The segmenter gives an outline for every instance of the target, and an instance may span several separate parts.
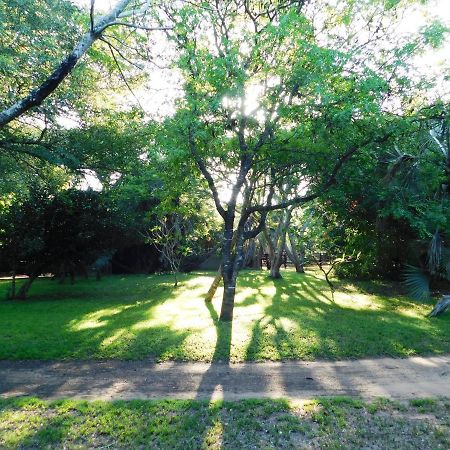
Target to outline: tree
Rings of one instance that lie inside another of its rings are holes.
[[[185,240],[183,235],[181,221],[179,215],[175,213],[163,219],[160,219],[158,224],[150,230],[151,242],[155,243],[161,254],[163,261],[169,268],[175,279],[174,287],[178,287],[178,273],[179,273],[183,257],[188,249],[185,246]]]
[[[95,261],[98,256],[114,248],[114,239],[119,233],[119,225],[115,223],[107,206],[102,200],[101,195],[93,191],[81,191],[73,189],[56,192],[50,192],[46,190],[37,190],[31,193],[29,199],[11,204],[1,215],[0,251],[2,259],[9,262],[14,271],[28,274],[29,278],[21,287],[17,293],[13,291],[10,297],[24,299],[34,280],[42,273],[50,272],[64,278],[67,273],[73,278],[77,272],[86,272],[87,267]]]
[[[317,40],[314,26],[304,13],[304,2],[282,2],[265,8],[255,2],[216,4],[202,10],[187,6],[176,13],[167,6],[165,13],[176,24],[170,38],[175,42],[180,53],[177,63],[184,76],[184,93],[176,115],[165,122],[165,132],[158,145],[191,157],[202,174],[223,222],[222,257],[222,275],[224,286],[221,320],[232,320],[237,277],[242,263],[244,242],[258,235],[264,228],[268,212],[303,204],[323,195],[337,180],[341,168],[359,151],[367,147],[376,148],[393,134],[402,118],[384,111],[382,102],[396,91],[395,66],[404,63],[405,53],[393,51],[387,57],[384,53],[376,66],[376,51],[368,52],[367,60],[361,60],[360,47],[343,51],[342,41],[332,42],[332,31],[328,35],[327,45]],[[277,186],[286,182],[301,189],[297,195],[295,189],[287,192],[285,201],[276,202]],[[228,186],[226,201],[221,191],[224,184]]]

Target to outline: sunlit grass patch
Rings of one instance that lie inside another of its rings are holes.
[[[327,285],[317,271],[299,274],[287,270],[281,280],[270,280],[264,271],[243,271],[239,280],[233,324],[220,322],[221,288],[209,305],[203,299],[215,274],[206,272],[181,275],[180,286],[174,289],[172,276],[164,275],[118,276],[106,277],[100,282],[84,280],[62,285],[47,279],[39,279],[32,288],[30,299],[24,302],[0,301],[0,359],[23,359],[100,358],[176,360],[232,361],[330,358],[334,359],[376,356],[406,356],[422,354],[440,354],[450,352],[450,315],[431,320],[425,317],[431,305],[420,304],[400,295],[394,288],[391,296],[385,284],[380,295],[378,284],[338,282],[334,300]],[[0,296],[7,290],[7,282],[1,282]]]

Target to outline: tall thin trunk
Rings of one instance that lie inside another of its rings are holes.
[[[14,268],[12,274],[11,290],[9,296],[9,298],[15,298],[16,294],[16,272]]]
[[[292,215],[293,207],[289,207],[283,215],[278,225],[277,230],[274,241],[270,247],[274,248],[273,249],[273,257],[271,264],[270,277],[276,279],[282,278],[280,270],[282,264],[283,258],[283,252],[285,251],[286,243],[286,237],[289,225],[290,225]],[[268,235],[269,240],[272,239]]]
[[[211,285],[205,297],[205,301],[207,302],[211,302],[219,286],[222,279],[222,264],[221,264]]]
[[[28,292],[32,284],[38,276],[38,274],[32,274],[22,285],[14,298],[17,299],[22,300],[26,299],[27,295]]]
[[[9,294],[9,298],[15,298],[16,292],[16,257],[14,256],[12,268],[12,275],[11,290]]]
[[[286,245],[286,251],[289,257],[293,262],[297,273],[304,273],[304,262],[305,252],[304,245],[301,243],[299,248],[292,233],[288,232],[289,244],[290,242],[290,248]],[[297,250],[298,247],[298,252]]]

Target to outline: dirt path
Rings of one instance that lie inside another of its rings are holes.
[[[30,361],[0,361],[0,396],[5,397],[32,395],[50,399],[65,397],[91,399],[156,399],[167,398],[190,399],[218,399],[233,400],[243,398],[268,397],[282,397],[294,399],[305,399],[313,397],[341,395],[362,397],[368,399],[380,396],[399,399],[418,397],[450,396],[450,355],[446,356],[416,357],[405,359],[385,358],[341,361],[241,363],[237,364],[215,363],[156,363],[145,361],[82,361],[60,362]]]

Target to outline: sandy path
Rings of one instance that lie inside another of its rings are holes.
[[[450,355],[445,356],[415,357],[404,359],[385,358],[338,361],[320,361],[312,362],[296,361],[228,364],[224,363],[182,363],[178,362],[156,363],[145,361],[0,361],[0,396],[5,397],[32,395],[50,399],[65,397],[91,399],[156,399],[167,398],[190,399],[219,399],[232,400],[244,398],[281,397],[293,399],[305,399],[313,397],[341,395],[362,397],[368,399],[380,396],[397,399],[421,397],[450,396]]]

